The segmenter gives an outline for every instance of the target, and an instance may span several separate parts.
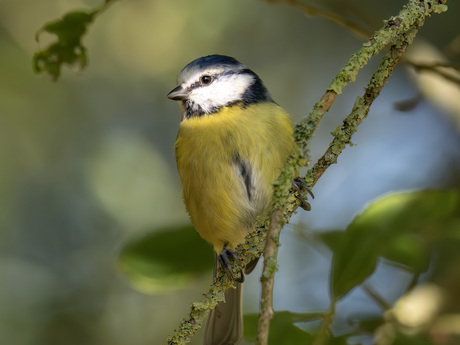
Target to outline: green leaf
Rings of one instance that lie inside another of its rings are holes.
[[[318,321],[318,326],[323,317],[323,315],[319,313],[294,313],[287,311],[274,312],[276,313],[270,323],[269,338],[269,345],[289,344],[290,345],[302,345],[309,344],[313,341],[314,337],[310,334],[295,326],[294,323]],[[246,340],[251,341],[256,341],[257,330],[258,314],[249,314],[244,316],[244,335]]]
[[[374,333],[380,326],[386,322],[384,314],[379,315],[359,313],[360,314],[354,314],[353,318],[350,317],[347,321],[348,323],[358,327],[359,331],[366,334]]]
[[[433,336],[428,332],[421,332],[410,334],[406,334],[399,331],[393,335],[391,344],[394,345],[432,345],[437,343],[433,341]],[[385,343],[386,338],[382,340],[384,341],[377,343],[378,344]],[[450,344],[454,344],[456,342],[451,342]],[[445,343],[449,344],[449,342]]]
[[[45,49],[34,53],[33,63],[34,69],[36,73],[47,72],[55,81],[60,75],[61,67],[65,64],[71,66],[78,65],[80,69],[84,68],[87,63],[86,49],[81,42],[83,36],[86,32],[88,27],[92,22],[97,11],[88,12],[76,11],[67,14],[62,18],[44,25],[36,34],[36,39],[38,43],[41,33],[46,32],[57,36],[57,41],[53,43]]]
[[[213,250],[198,234],[190,224],[182,227],[159,229],[129,243],[122,250],[119,257],[119,268],[136,288],[145,292],[158,292],[183,288],[194,279],[206,272],[211,271],[213,264]]]
[[[432,272],[429,280],[444,287],[446,294],[448,289],[453,298],[458,297],[458,293],[460,284],[460,270],[458,269],[460,266],[460,235],[459,237],[460,229],[460,224],[456,224],[457,226],[456,230],[457,236],[447,236],[439,241],[435,248],[434,263],[432,268]]]
[[[351,343],[348,341],[349,335],[347,334],[339,336],[336,337],[334,336],[329,336],[326,341],[325,344],[330,345],[348,345]]]
[[[391,261],[399,264],[406,268],[415,272],[423,272],[427,270],[430,262],[430,254],[429,247],[424,242],[422,238],[413,234],[409,234],[403,233],[404,234],[397,235],[393,238],[389,240],[387,247],[382,251],[382,256]]]
[[[329,245],[334,254],[332,262],[331,281],[331,294],[334,300],[339,299],[355,287],[361,284],[375,269],[378,259],[377,253],[371,249],[375,247],[372,236],[367,236],[367,232],[363,229],[358,228],[353,231],[339,232],[331,232],[323,235],[324,242]]]
[[[426,190],[414,192],[399,193],[386,196],[374,202],[361,214],[356,217],[344,232],[332,232],[324,234],[322,238],[333,252],[333,257],[331,279],[331,294],[334,301],[347,294],[350,290],[359,285],[373,273],[378,261],[382,257],[404,266],[416,273],[424,272],[428,266],[431,248],[444,236],[458,236],[454,229],[459,222],[460,212],[460,194],[455,191],[443,191]]]

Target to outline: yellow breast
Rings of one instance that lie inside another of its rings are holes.
[[[256,216],[266,211],[269,206],[272,193],[272,181],[277,178],[293,146],[292,131],[292,123],[288,114],[280,107],[273,103],[265,102],[251,105],[244,108],[239,104],[223,108],[216,114],[187,118],[181,122],[176,143],[176,158],[183,189],[183,195],[187,210],[196,229],[204,239],[212,244],[216,252],[220,252],[225,243],[232,249],[241,242],[254,225]]]

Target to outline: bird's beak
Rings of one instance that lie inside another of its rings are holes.
[[[188,91],[184,89],[180,84],[179,86],[175,88],[170,92],[169,92],[167,96],[169,99],[178,101],[179,100],[184,100],[188,99],[189,93]]]

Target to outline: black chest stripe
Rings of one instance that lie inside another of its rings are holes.
[[[241,174],[244,184],[245,185],[248,198],[249,201],[251,201],[252,195],[252,169],[250,164],[248,161],[242,160],[238,154],[236,154],[233,158],[234,163],[238,168]]]

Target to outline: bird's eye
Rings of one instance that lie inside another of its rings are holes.
[[[201,76],[200,80],[203,85],[209,85],[213,80],[214,79],[210,76],[208,75],[204,75],[202,76]]]

